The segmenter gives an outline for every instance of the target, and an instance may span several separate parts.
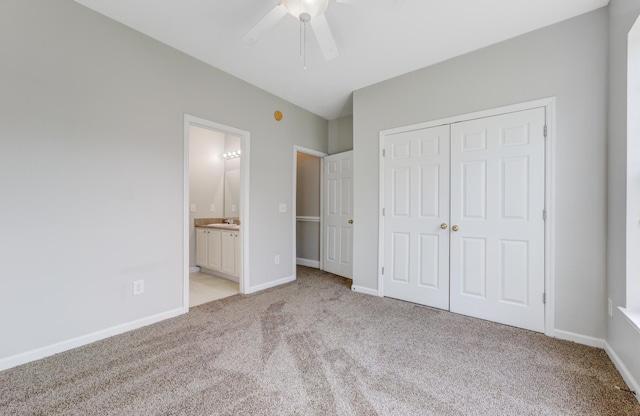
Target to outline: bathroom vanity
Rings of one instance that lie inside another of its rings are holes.
[[[195,229],[196,235],[196,265],[200,267],[202,272],[211,274],[238,282],[240,273],[240,250],[239,225],[233,224],[216,223],[205,225],[197,225]]]

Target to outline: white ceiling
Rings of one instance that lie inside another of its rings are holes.
[[[277,0],[75,0],[80,3],[130,27],[327,119],[351,114],[351,93],[355,90],[590,11],[607,5],[609,0],[405,0],[401,10],[390,10],[379,5],[392,0],[352,0],[353,4],[330,3],[325,14],[341,55],[333,61],[325,61],[312,33],[308,36],[307,55],[307,71],[303,70],[299,55],[299,21],[289,14],[254,44],[247,44],[240,39],[256,23],[276,5]]]

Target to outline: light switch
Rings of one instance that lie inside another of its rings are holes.
[[[287,207],[286,203],[280,203],[279,206],[279,210],[282,214],[283,213],[287,211]]]
[[[190,211],[193,212],[191,213],[196,212],[196,206],[195,204],[191,204],[190,209]]]
[[[211,213],[215,212],[215,204],[211,204],[210,207],[210,211]]]
[[[232,212],[236,212],[237,210],[237,206],[234,204],[232,204],[231,209]]]

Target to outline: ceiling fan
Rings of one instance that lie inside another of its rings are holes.
[[[325,59],[332,60],[340,55],[326,18],[324,14],[330,2],[350,4],[364,4],[371,5],[371,0],[280,0],[271,11],[270,11],[242,37],[242,40],[250,44],[254,43],[289,13],[300,21],[301,33],[301,44],[300,49],[301,59],[305,59],[306,29],[307,24],[310,24]],[[401,7],[404,0],[378,0],[375,5],[387,6],[396,9]]]

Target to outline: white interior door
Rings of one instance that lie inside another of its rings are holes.
[[[323,256],[323,269],[329,272],[352,279],[353,203],[353,151],[341,153],[324,157],[324,165],[323,232],[324,241]]]
[[[449,125],[430,128],[396,134],[385,138],[384,175],[384,269],[383,280],[385,296],[396,298],[444,309],[449,309],[449,231],[448,227],[449,205]]]
[[[451,220],[450,311],[541,332],[544,331],[544,306],[543,302],[544,282],[544,138],[545,108],[528,110],[453,124],[451,128]]]

